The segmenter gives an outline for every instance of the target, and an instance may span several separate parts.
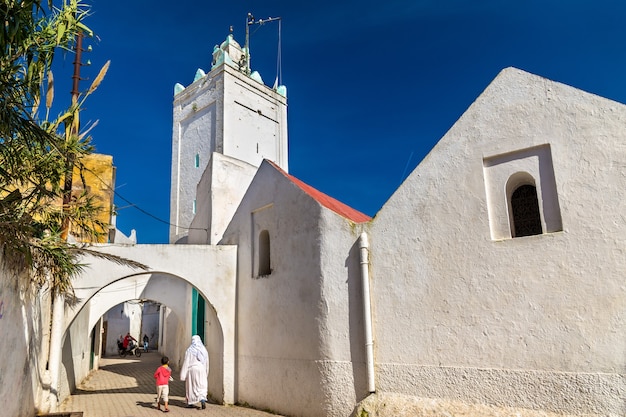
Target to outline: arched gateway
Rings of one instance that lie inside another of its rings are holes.
[[[172,357],[181,357],[191,338],[191,285],[208,302],[206,342],[210,357],[209,393],[217,400],[231,405],[235,402],[234,386],[235,364],[236,246],[188,245],[103,245],[95,247],[100,251],[138,262],[148,267],[146,271],[91,256],[81,261],[86,265],[83,271],[73,282],[78,303],[65,311],[63,362],[65,370],[61,385],[67,387],[68,393],[91,369],[93,359],[89,357],[89,348],[97,334],[91,330],[97,327],[100,319],[108,310],[122,302],[135,299],[153,300],[166,306],[175,315],[179,327],[174,334],[165,334],[162,347]]]

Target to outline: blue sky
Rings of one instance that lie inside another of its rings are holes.
[[[118,228],[126,234],[136,228],[139,243],[168,243],[173,84],[190,85],[198,67],[208,72],[214,45],[223,42],[232,24],[236,41],[244,43],[246,14],[251,11],[256,18],[282,17],[282,83],[287,85],[290,173],[321,191],[373,217],[412,170],[503,68],[513,66],[626,104],[626,3],[621,0],[395,0],[239,1],[131,1],[91,0],[92,14],[86,22],[98,36],[85,42],[94,49],[83,56],[93,64],[83,68],[82,77],[93,79],[107,59],[112,64],[102,86],[88,100],[80,121],[100,121],[92,133],[97,152],[113,155],[117,173]],[[276,74],[278,24],[271,23],[251,28],[252,69],[259,71],[266,84],[272,85]],[[54,79],[71,78],[73,56],[59,57]],[[63,100],[61,89],[57,86],[57,100]]]

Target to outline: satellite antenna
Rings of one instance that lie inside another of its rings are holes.
[[[281,34],[282,30],[281,25],[281,17],[270,17],[266,19],[255,19],[252,13],[248,13],[246,20],[246,28],[245,51],[245,67],[244,71],[248,76],[251,72],[250,61],[250,26],[257,24],[262,25],[266,23],[277,21],[278,23],[278,39],[277,62],[277,73],[274,88],[281,84],[282,73],[281,50]]]

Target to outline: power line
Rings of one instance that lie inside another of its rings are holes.
[[[162,223],[169,225],[169,226],[180,227],[162,219],[155,215],[154,215],[143,209],[131,201],[125,198],[121,195],[114,189],[111,188],[114,193],[116,196],[124,201],[130,205],[126,207],[132,207],[136,209],[142,213]]]
[[[412,150],[411,152],[408,159],[401,177],[400,180],[400,184],[405,180],[405,176],[410,163],[414,153]]]
[[[129,200],[124,197],[120,194],[106,182],[95,172],[84,165],[83,164],[83,168],[94,175],[104,186],[111,190],[118,197],[127,203],[132,207],[144,214],[164,224],[178,228],[188,230],[202,230],[208,232],[208,228],[200,228],[184,227],[174,224],[162,219],[155,215],[143,209],[136,204]]]

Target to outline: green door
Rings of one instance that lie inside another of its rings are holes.
[[[194,287],[192,290],[192,335],[199,335],[204,344],[205,326],[205,300],[199,294]]]

